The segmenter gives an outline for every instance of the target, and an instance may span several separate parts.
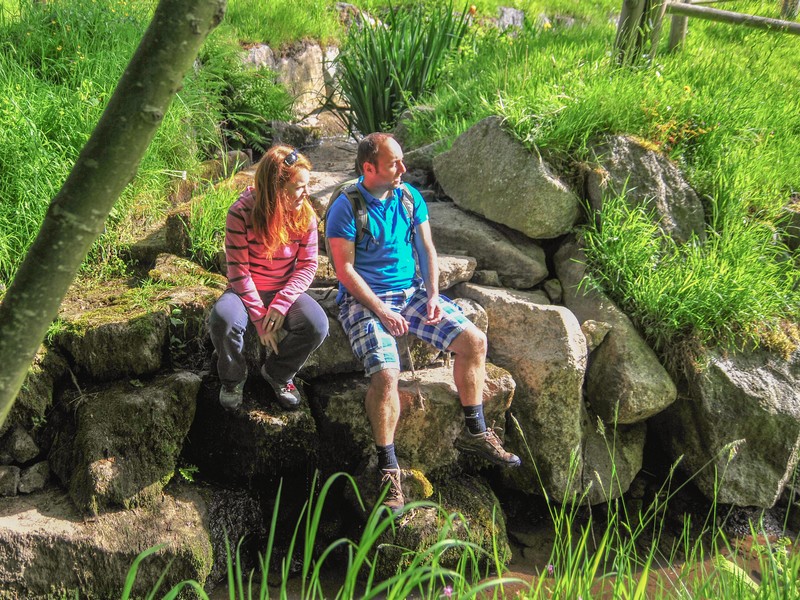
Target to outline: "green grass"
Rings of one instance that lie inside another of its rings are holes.
[[[48,3],[3,1],[0,17],[0,165],[0,232],[0,283],[8,285],[37,232],[52,197],[57,193],[98,120],[149,21],[156,0],[56,0]],[[245,122],[257,127],[266,119],[287,117],[285,92],[269,81],[236,94],[241,64],[236,55],[240,48],[236,34],[230,29],[218,28],[199,53],[203,68],[189,74],[140,164],[138,174],[111,211],[104,234],[96,242],[84,267],[84,275],[114,277],[127,270],[118,249],[138,237],[143,226],[161,219],[168,207],[167,192],[184,171],[194,178],[201,170],[201,163],[222,145],[222,124],[227,120]],[[20,9],[12,17],[9,7]],[[246,111],[258,110],[256,118]]]
[[[152,3],[121,0],[76,0],[71,2],[25,3],[19,20],[0,20],[0,130],[0,164],[11,166],[0,173],[0,228],[5,234],[0,242],[0,281],[10,282],[24,253],[36,234],[50,200],[59,189],[107,103],[149,20]],[[115,206],[109,218],[106,232],[94,246],[89,263],[120,265],[115,259],[120,239],[116,227],[127,219],[140,220],[142,215],[162,211],[166,207],[165,190],[175,170],[191,169],[196,163],[199,146],[210,142],[216,127],[213,111],[206,110],[207,93],[199,84],[203,77],[190,77],[168,112],[140,167],[139,175]]]
[[[332,2],[325,0],[293,0],[289,2],[264,2],[260,0],[229,0],[224,26],[234,29],[243,42],[268,44],[277,49],[299,40],[311,39],[326,43],[334,42],[341,33],[337,15]]]
[[[311,485],[312,493],[302,509],[284,556],[274,557],[274,544],[280,506],[282,485],[278,487],[266,550],[259,557],[259,571],[244,572],[240,552],[241,541],[234,551],[227,547],[227,586],[231,598],[263,600],[272,596],[271,586],[277,585],[279,597],[286,598],[291,572],[291,559],[296,558],[302,563],[299,574],[300,598],[381,598],[402,600],[412,595],[425,598],[440,598],[445,587],[449,586],[454,597],[464,598],[483,589],[491,597],[494,589],[502,593],[502,586],[517,580],[497,576],[486,582],[479,582],[488,575],[487,563],[495,573],[503,569],[498,557],[489,555],[474,543],[457,538],[456,530],[463,530],[464,518],[457,513],[448,513],[434,503],[414,502],[407,504],[400,515],[393,516],[379,503],[373,508],[365,507],[352,477],[343,472],[331,476],[319,487],[315,478]],[[439,523],[438,538],[423,551],[414,553],[407,568],[400,569],[387,579],[377,579],[376,574],[383,545],[389,544],[398,521],[419,509],[434,509]],[[362,509],[369,512],[358,540],[340,538],[321,548],[318,539],[326,502],[333,486],[341,478],[353,488]],[[137,557],[130,569],[121,596],[122,600],[130,600],[139,564],[159,548],[155,547],[145,551]],[[199,597],[207,600],[207,596],[195,581],[184,581],[175,585],[162,598],[173,598],[178,591],[190,587],[196,590]],[[345,575],[337,590],[332,591],[325,581],[326,570],[331,566]],[[454,568],[444,567],[441,561],[443,556],[455,554],[459,557]],[[163,574],[148,597],[155,597],[164,578]],[[279,582],[269,581],[277,563]]]
[[[245,572],[239,546],[227,552],[227,585],[229,597],[245,600],[286,597],[289,584],[302,599],[341,598],[418,598],[430,600],[446,597],[461,598],[521,598],[532,599],[613,597],[633,599],[716,598],[735,600],[797,598],[800,558],[792,541],[784,537],[770,542],[760,521],[751,522],[752,548],[744,554],[722,534],[718,525],[727,519],[713,502],[706,513],[682,514],[676,527],[671,506],[691,480],[675,481],[675,463],[649,502],[619,498],[587,512],[582,493],[565,494],[573,500],[558,505],[545,497],[553,541],[548,561],[530,581],[511,576],[500,558],[453,534],[467,525],[459,513],[448,513],[432,502],[410,502],[400,516],[392,517],[378,504],[371,512],[356,539],[343,537],[324,545],[320,537],[329,496],[339,478],[359,492],[352,477],[343,473],[334,474],[320,486],[313,480],[310,497],[302,508],[288,546],[279,557],[274,547],[281,499],[281,485],[278,489],[266,548],[259,558],[257,571]],[[411,563],[383,581],[375,578],[378,558],[392,529],[408,514],[421,509],[436,511],[439,524],[438,538],[425,550],[411,554]],[[162,596],[157,596],[164,575],[147,597],[171,598],[170,594],[191,586],[201,599],[208,597],[195,581],[180,582]],[[158,549],[151,549],[141,554],[130,568],[121,599],[129,600],[139,564]],[[756,582],[744,568],[747,558],[757,565],[762,581]],[[447,552],[460,557],[454,567],[445,567],[440,559]],[[290,556],[300,563],[299,573],[290,574]],[[575,456],[570,481],[580,482]],[[331,579],[331,571],[342,575]]]
[[[207,269],[217,270],[217,258],[219,251],[224,250],[225,223],[228,210],[231,205],[237,198],[241,190],[233,189],[229,186],[219,186],[212,189],[193,202],[189,231],[191,243],[190,251],[193,259]]]
[[[618,69],[613,60],[614,24],[601,17],[620,3],[610,2],[573,10],[576,26],[531,27],[517,37],[479,29],[473,47],[464,54],[440,87],[422,102],[435,107],[432,112],[419,113],[410,126],[414,146],[443,138],[451,140],[483,117],[499,113],[518,139],[541,150],[567,175],[589,156],[589,146],[603,134],[634,134],[666,153],[676,161],[705,202],[710,242],[703,248],[668,249],[669,243],[644,224],[610,213],[604,217],[604,231],[589,232],[596,281],[633,315],[651,343],[661,348],[676,333],[710,342],[758,340],[782,321],[800,319],[800,297],[797,292],[797,271],[784,247],[773,242],[782,209],[800,188],[800,72],[794,67],[800,46],[797,36],[777,35],[728,25],[691,20],[685,50],[667,56],[663,47],[652,66]],[[730,2],[726,9],[775,16],[780,4],[769,2]],[[636,246],[643,254],[620,263],[620,254]]]

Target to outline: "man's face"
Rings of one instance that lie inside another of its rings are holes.
[[[402,175],[406,172],[406,168],[403,162],[403,153],[398,143],[392,139],[387,139],[382,145],[379,151],[375,165],[367,163],[364,167],[366,183],[376,188],[389,190],[399,188],[402,182]]]

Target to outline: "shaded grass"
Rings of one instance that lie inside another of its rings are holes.
[[[207,269],[217,270],[217,258],[219,251],[224,250],[225,224],[228,210],[242,190],[233,189],[230,185],[220,185],[210,190],[192,203],[189,232],[191,243],[190,252],[193,259]]]
[[[286,597],[289,586],[303,599],[332,598],[509,598],[549,599],[554,598],[608,598],[649,599],[688,598],[763,599],[796,598],[800,557],[793,549],[794,543],[785,537],[770,542],[761,521],[751,523],[752,546],[745,550],[729,542],[718,526],[726,520],[713,501],[706,515],[683,514],[677,531],[670,523],[670,505],[691,480],[675,481],[675,462],[650,502],[637,505],[620,498],[595,507],[587,514],[584,494],[569,491],[561,505],[544,496],[553,530],[553,544],[547,564],[528,582],[509,575],[501,559],[452,534],[464,525],[462,515],[447,512],[429,502],[410,502],[400,516],[394,517],[379,503],[371,510],[357,539],[341,537],[325,545],[320,538],[326,506],[337,479],[352,487],[357,499],[366,510],[351,475],[336,473],[319,486],[315,476],[311,494],[303,506],[288,547],[280,557],[274,547],[282,487],[278,487],[266,549],[259,557],[257,570],[245,572],[240,543],[227,554],[227,584],[229,597],[244,600]],[[428,548],[410,554],[409,566],[382,580],[375,578],[379,558],[404,516],[421,509],[437,511],[438,535]],[[130,599],[140,562],[158,549],[151,549],[141,554],[130,569],[121,598]],[[177,584],[162,598],[170,598],[174,592],[191,586],[201,598],[208,598],[197,582],[185,581]],[[459,558],[453,568],[444,567],[440,558],[453,551]],[[577,454],[573,454],[570,482],[579,482]],[[745,568],[757,564],[762,580],[756,582]],[[148,597],[155,597],[165,578],[163,574]],[[332,570],[342,575],[333,582],[329,576]],[[607,440],[608,450],[613,453],[613,442]],[[292,575],[292,561],[299,565]],[[622,485],[613,473],[614,485]],[[529,447],[527,459],[534,461]]]

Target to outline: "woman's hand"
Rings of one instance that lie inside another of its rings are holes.
[[[283,314],[273,308],[270,308],[264,318],[262,322],[264,333],[260,338],[262,344],[270,347],[275,354],[278,354],[278,347],[277,332],[281,329],[285,318]]]

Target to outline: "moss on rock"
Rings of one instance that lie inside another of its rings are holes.
[[[505,564],[510,560],[511,554],[506,530],[505,517],[497,499],[489,486],[483,480],[463,475],[435,484],[431,499],[439,506],[415,508],[402,516],[396,528],[388,530],[378,542],[379,546],[377,573],[380,578],[389,577],[399,570],[409,567],[416,555],[424,555],[441,539],[448,538],[476,544],[482,552],[476,553],[477,567],[482,570],[494,564],[496,550],[500,563]],[[441,567],[455,568],[464,553],[464,549],[456,545],[441,553],[437,552],[426,557],[427,564],[436,559]]]

